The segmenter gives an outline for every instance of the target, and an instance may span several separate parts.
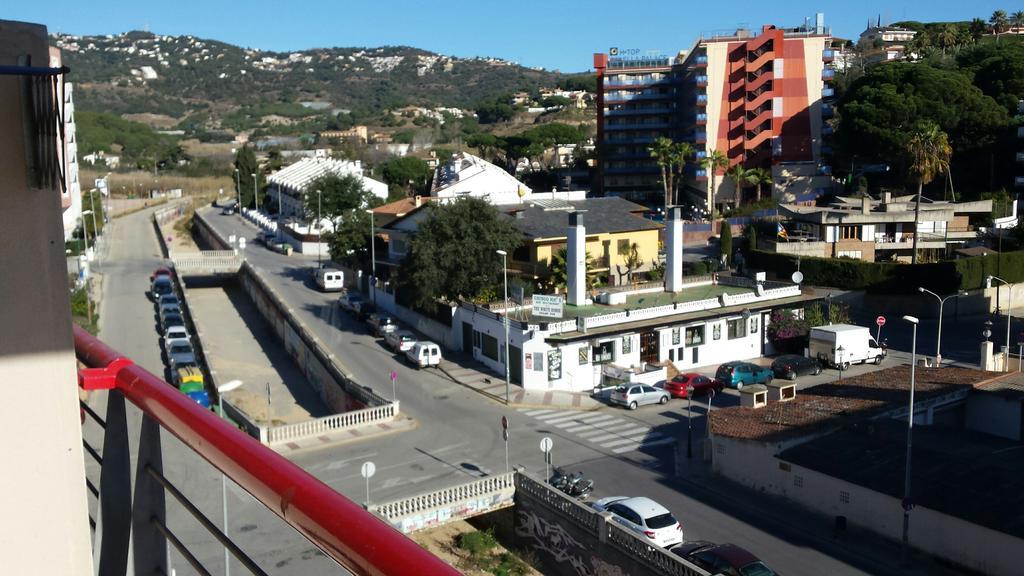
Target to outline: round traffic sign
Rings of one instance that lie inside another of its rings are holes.
[[[507,417],[503,415],[500,420],[502,429],[507,431],[509,424],[509,422]]]
[[[803,273],[798,270],[799,271],[795,271],[791,276],[792,283],[799,284],[803,281],[804,277]]]
[[[883,316],[878,316],[876,319],[876,325],[880,327],[884,326],[886,322],[886,318]]]
[[[361,474],[363,478],[368,479],[372,477],[375,473],[375,463],[368,461],[362,464],[361,469]]]
[[[548,453],[552,449],[553,443],[550,437],[543,437],[540,442],[540,450],[545,453]]]
[[[393,381],[397,380],[397,372],[394,370],[393,369],[390,373],[390,379]]]

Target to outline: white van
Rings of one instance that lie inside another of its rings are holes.
[[[333,291],[340,291],[344,289],[344,275],[342,271],[329,269],[319,269],[316,274],[316,283],[319,289],[326,292]]]
[[[886,354],[871,335],[869,328],[847,324],[835,324],[811,328],[809,335],[809,345],[810,357],[818,359],[821,364],[837,368],[847,369],[850,364],[872,362],[880,365]]]
[[[439,346],[433,342],[427,341],[421,341],[415,343],[411,348],[406,351],[406,357],[409,362],[415,365],[419,368],[423,368],[431,366],[438,366],[442,358]]]

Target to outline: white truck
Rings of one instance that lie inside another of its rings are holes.
[[[810,357],[818,359],[821,364],[844,370],[848,369],[850,364],[872,362],[880,365],[886,355],[886,351],[880,347],[871,334],[869,328],[847,324],[835,324],[811,328],[809,335],[809,347]]]

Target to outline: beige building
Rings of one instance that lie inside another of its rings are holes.
[[[329,140],[333,139],[342,140],[356,140],[361,143],[365,144],[368,140],[368,130],[366,126],[358,125],[346,130],[334,130],[321,132],[319,136],[321,140]]]

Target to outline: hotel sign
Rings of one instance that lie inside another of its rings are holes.
[[[534,316],[561,318],[563,316],[564,304],[563,297],[555,295],[534,295],[532,298],[533,307],[532,312]]]
[[[656,58],[661,56],[660,50],[647,50],[645,51],[638,48],[628,48],[613,47],[609,48],[609,57],[623,60],[630,60]]]

